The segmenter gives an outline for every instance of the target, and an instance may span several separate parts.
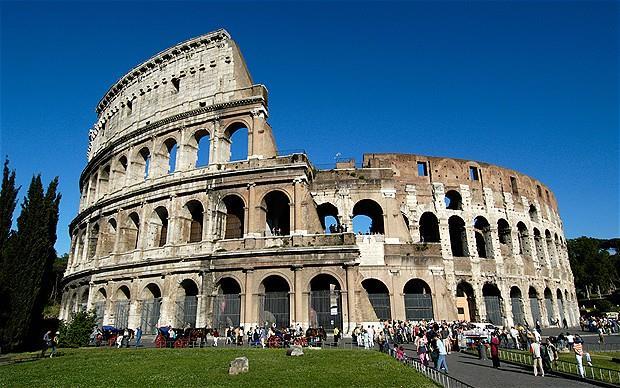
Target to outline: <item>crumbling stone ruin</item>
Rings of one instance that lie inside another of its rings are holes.
[[[81,200],[78,214],[69,227],[72,240],[69,263],[65,275],[61,319],[80,309],[96,309],[101,324],[136,327],[152,332],[156,326],[195,327],[253,326],[266,324],[340,327],[347,334],[356,324],[388,319],[462,319],[507,325],[538,320],[545,326],[558,319],[577,324],[578,310],[562,224],[554,194],[543,183],[513,170],[475,161],[410,154],[364,154],[361,168],[346,160],[329,169],[317,169],[304,153],[279,154],[268,118],[267,88],[253,82],[238,47],[225,30],[218,30],[168,48],[128,72],[110,88],[97,106],[98,119],[90,132],[87,164],[80,177]],[[231,160],[231,143],[247,138],[247,154],[240,160]],[[352,224],[355,216],[371,219],[368,234],[354,234]]]

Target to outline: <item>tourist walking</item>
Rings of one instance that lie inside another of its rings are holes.
[[[44,357],[47,350],[47,349],[52,347],[52,332],[53,331],[49,330],[44,334],[43,339],[43,348],[41,353],[41,357]]]
[[[538,369],[540,369],[541,374],[544,378],[544,371],[542,363],[541,350],[540,343],[536,341],[535,341],[531,343],[530,348],[530,352],[532,356],[533,360],[534,377],[538,375]]]
[[[141,343],[142,331],[141,327],[138,327],[136,330],[135,339],[136,337],[135,347],[137,347],[141,346]]]
[[[437,369],[440,371],[444,370],[447,375],[448,373],[448,368],[446,360],[447,351],[444,343],[440,338],[436,338],[435,340],[438,351]]]
[[[581,378],[584,378],[585,376],[583,364],[583,342],[581,338],[582,337],[577,336],[574,341],[573,348],[573,349],[578,367],[578,372]]]
[[[496,331],[492,335],[490,346],[490,350],[492,362],[494,368],[499,368],[500,366],[500,357],[499,353],[500,341]]]
[[[53,337],[51,343],[51,351],[50,358],[51,358],[56,354],[57,350],[57,346],[59,342],[59,337],[60,333],[57,331]]]

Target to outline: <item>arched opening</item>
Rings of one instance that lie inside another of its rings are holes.
[[[89,294],[89,290],[87,287],[82,293],[80,299],[78,309],[78,311],[87,311]]]
[[[434,318],[432,300],[431,289],[427,283],[420,279],[411,279],[405,284],[404,288],[405,316],[407,320],[413,320],[417,321],[424,320],[429,320]]]
[[[530,306],[533,322],[535,324],[541,320],[540,304],[539,303],[537,290],[534,287],[530,286],[528,291],[528,295],[530,302]]]
[[[342,312],[341,287],[337,279],[331,275],[321,274],[314,277],[310,283],[310,301],[309,317],[310,327],[322,327],[329,331],[335,328],[342,329]]]
[[[97,244],[98,244],[100,228],[98,223],[95,223],[92,227],[89,234],[88,251],[87,256],[89,259],[95,257],[97,252]]]
[[[507,221],[503,218],[498,220],[497,224],[499,241],[501,250],[503,255],[512,255],[512,246],[511,229]]]
[[[365,290],[375,313],[377,320],[383,321],[384,320],[391,320],[391,311],[389,290],[385,284],[379,280],[370,278],[362,281],[362,285]]]
[[[196,153],[193,159],[195,160],[192,167],[201,167],[209,165],[210,161],[210,153],[211,141],[209,131],[202,129],[195,132],[190,141],[190,145],[196,148]]]
[[[445,193],[444,201],[445,203],[446,209],[455,210],[462,210],[462,198],[459,192],[455,190],[449,190],[449,191]]]
[[[241,289],[239,284],[235,279],[228,277],[223,277],[217,284],[217,294],[214,301],[213,308],[213,327],[220,329],[223,329],[227,327],[238,327],[240,324],[241,298]]]
[[[529,216],[532,222],[538,222],[538,213],[536,208],[534,205],[530,205],[529,208]]]
[[[106,165],[102,170],[99,176],[99,196],[101,197],[108,193],[109,189],[110,171],[110,165]]]
[[[370,199],[363,199],[356,203],[353,209],[353,228],[355,233],[384,234],[384,228],[383,211],[380,205],[376,202]]]
[[[149,219],[148,230],[148,247],[162,247],[167,243],[168,225],[169,216],[166,207],[160,206],[153,210]]]
[[[236,161],[247,160],[248,156],[248,128],[242,123],[234,123],[229,125],[224,132],[225,136],[222,140],[222,147],[224,148],[222,153],[225,157],[225,161]]]
[[[114,218],[110,218],[107,222],[106,226],[103,230],[101,234],[102,234],[101,240],[100,247],[101,256],[106,256],[113,252],[116,238],[117,228],[117,223]]]
[[[176,310],[177,314],[176,320],[182,328],[187,328],[189,327],[194,328],[196,325],[198,288],[195,282],[190,279],[185,279],[180,282],[180,286],[178,292],[178,298],[176,302],[177,306]]]
[[[456,257],[465,257],[469,255],[467,244],[467,238],[466,234],[465,223],[461,217],[455,216],[451,216],[448,221],[449,227],[450,240],[451,248],[452,255]]]
[[[521,324],[525,324],[525,318],[521,290],[517,286],[513,286],[510,291],[511,305],[514,325]]]
[[[113,175],[113,183],[116,188],[122,188],[125,184],[126,175],[128,166],[128,162],[127,157],[123,155],[117,161],[114,166]]]
[[[130,292],[128,286],[122,286],[117,289],[115,296],[115,306],[114,327],[119,329],[123,329],[128,328],[128,322],[130,302]]]
[[[562,291],[558,288],[556,292],[556,297],[559,316],[561,322],[564,322],[565,318],[564,302],[563,297]]]
[[[322,229],[327,233],[338,233],[344,231],[341,226],[338,216],[338,210],[335,206],[330,203],[324,203],[316,207],[319,219],[321,223]]]
[[[470,321],[474,322],[478,321],[478,314],[475,297],[474,289],[470,283],[462,281],[457,284],[456,293],[457,314],[459,320]]]
[[[89,203],[94,203],[97,201],[96,194],[97,192],[98,174],[94,174],[91,178],[88,185],[88,189],[89,193],[88,195]]]
[[[545,260],[543,243],[540,231],[536,228],[533,229],[535,245],[538,261],[541,266],[545,266]]]
[[[287,282],[283,277],[276,275],[271,275],[263,280],[260,287],[261,296],[259,310],[259,317],[261,326],[269,326],[274,325],[278,328],[288,328],[290,324],[290,298],[289,296],[290,288]]]
[[[139,233],[140,222],[139,215],[135,212],[130,213],[125,222],[125,226],[123,231],[122,240],[122,246],[123,248],[122,252],[128,252],[137,249],[138,245]]]
[[[142,147],[138,152],[132,164],[132,168],[136,173],[136,180],[146,180],[149,176],[150,167],[151,161],[151,155],[150,150],[146,147]]]
[[[170,138],[163,142],[162,151],[166,162],[167,172],[168,174],[176,172],[176,168],[177,154],[178,148],[176,140],[174,138]]]
[[[185,241],[192,243],[202,241],[203,229],[204,207],[203,209],[202,203],[196,200],[192,200],[187,202],[184,208],[184,224],[185,228],[184,235],[186,236]]]
[[[479,216],[474,219],[474,229],[476,242],[476,246],[478,257],[483,258],[493,258],[492,239],[490,225],[486,218]]]
[[[103,324],[103,321],[105,313],[105,307],[107,299],[107,294],[104,288],[100,288],[95,294],[94,299],[94,303],[93,307],[95,311],[97,326],[101,328]]]
[[[502,307],[501,292],[495,284],[488,283],[483,286],[482,291],[486,309],[486,313],[487,321],[495,325],[503,325],[503,314]]]
[[[245,205],[243,201],[239,196],[233,195],[228,195],[222,200],[225,207],[226,214],[225,215],[225,225],[224,238],[227,239],[243,238],[244,232],[244,223]]]
[[[262,202],[262,209],[265,219],[265,235],[270,236],[279,236],[290,235],[290,202],[287,195],[280,191],[276,190],[268,193],[264,198]]]
[[[550,263],[552,267],[556,266],[557,264],[555,255],[554,242],[551,234],[549,230],[545,230],[545,240]]]
[[[162,301],[160,288],[155,283],[149,283],[144,289],[141,296],[142,302],[141,322],[140,326],[145,334],[156,334],[159,320]]]
[[[523,222],[519,222],[517,225],[518,235],[519,250],[519,254],[523,255],[525,257],[531,257],[531,250],[529,237],[529,233],[527,228]]]
[[[420,228],[420,242],[426,242],[431,243],[440,242],[439,222],[437,218],[432,212],[426,212],[422,214],[419,222]]]
[[[544,291],[545,306],[549,325],[553,325],[556,321],[555,314],[553,306],[553,300],[552,291],[547,287]]]
[[[560,240],[557,234],[558,233],[554,233],[555,249],[556,256],[557,260],[556,260],[558,267],[562,262],[563,254]]]

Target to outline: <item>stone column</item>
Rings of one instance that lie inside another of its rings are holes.
[[[302,277],[302,266],[292,266],[291,269],[293,271],[294,281],[294,316],[292,320],[294,324],[299,324],[303,325],[303,312],[302,308],[303,298]]]
[[[347,296],[347,302],[348,318],[346,323],[343,318],[343,328],[347,327],[346,328],[346,332],[349,333],[355,328],[356,321],[357,319],[355,297],[355,284],[356,270],[354,262],[344,264],[346,278]]]
[[[294,197],[294,232],[290,234],[305,234],[306,230],[302,230],[303,226],[302,207],[302,180],[298,178],[293,181]]]
[[[255,303],[254,286],[254,269],[244,269],[245,275],[245,300],[243,304],[243,308],[244,316],[243,323],[244,327],[254,326],[258,321],[257,317],[258,311],[254,311],[257,310],[257,299]]]

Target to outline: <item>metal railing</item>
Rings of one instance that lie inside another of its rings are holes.
[[[405,356],[402,362],[407,365],[415,369],[415,370],[439,385],[446,388],[475,388],[475,387],[448,375],[434,368],[425,365],[418,359]],[[396,358],[396,354],[393,348],[384,349],[384,352],[395,358]]]
[[[585,356],[583,368],[585,378],[612,384],[620,385],[620,370],[615,370],[586,365]],[[532,364],[532,359],[530,354],[500,349],[500,358],[506,361],[531,366]],[[552,371],[572,375],[579,377],[578,364],[561,360],[557,360],[553,362]]]

